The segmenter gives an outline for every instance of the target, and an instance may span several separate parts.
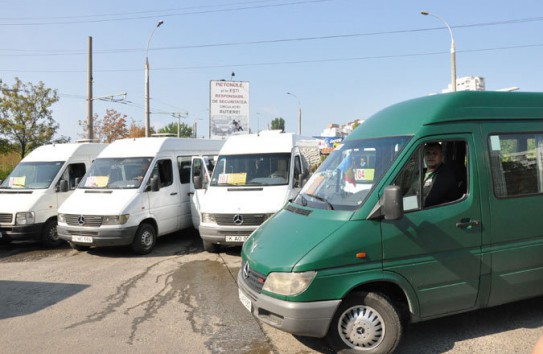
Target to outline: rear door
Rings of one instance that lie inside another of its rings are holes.
[[[192,157],[191,175],[190,184],[190,191],[191,215],[193,227],[197,229],[199,228],[200,220],[200,206],[205,194],[207,186],[210,180],[210,169],[213,167],[210,164],[208,169],[209,159],[200,156]]]
[[[401,186],[404,197],[404,217],[399,220],[382,220],[383,266],[385,271],[397,273],[410,282],[418,297],[422,318],[426,317],[470,309],[476,306],[479,288],[481,265],[482,227],[478,171],[476,162],[476,148],[473,137],[467,134],[435,136],[430,139],[422,140],[412,148],[409,159],[395,178],[393,184]],[[425,143],[440,142],[444,148],[444,156],[453,156],[444,162],[453,170],[453,164],[458,163],[458,185],[464,176],[467,183],[458,199],[423,208],[421,195],[409,196],[409,191],[414,183],[423,186],[425,169],[423,154]],[[461,151],[455,158],[452,150],[457,148]]]

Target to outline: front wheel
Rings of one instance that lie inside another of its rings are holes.
[[[51,219],[46,222],[43,228],[41,238],[41,242],[44,247],[50,248],[59,246],[63,240],[58,236],[57,229],[57,219]]]
[[[203,247],[206,252],[213,253],[218,253],[220,250],[220,245],[209,241],[203,240]]]
[[[142,223],[139,227],[135,234],[134,239],[131,246],[134,253],[142,255],[150,253],[154,247],[156,243],[156,232],[153,226],[147,223]]]
[[[328,342],[336,352],[345,353],[385,354],[393,352],[399,343],[402,332],[402,326],[398,311],[384,295],[371,292],[356,292],[347,297],[336,311],[326,338]]]

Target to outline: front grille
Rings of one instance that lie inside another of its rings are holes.
[[[13,214],[7,213],[0,213],[0,223],[12,223],[13,218]]]
[[[65,214],[66,223],[70,226],[95,227],[100,227],[102,224],[102,216],[90,215]]]
[[[257,293],[261,293],[262,288],[264,283],[266,279],[265,275],[257,272],[250,268],[246,262],[244,261],[241,266],[242,277],[245,282],[250,289],[257,292]]]
[[[268,214],[262,213],[264,214],[208,214],[209,221],[221,226],[259,226],[273,214]]]

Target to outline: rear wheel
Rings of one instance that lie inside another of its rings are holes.
[[[153,226],[147,223],[142,223],[139,227],[135,234],[134,239],[131,246],[132,250],[137,254],[141,254],[142,255],[150,253],[154,247],[156,243],[156,232]]]
[[[57,219],[51,219],[46,222],[43,228],[41,238],[41,244],[45,247],[51,248],[59,246],[63,240],[58,236],[57,229]]]
[[[220,245],[209,241],[203,240],[203,247],[206,252],[214,253],[218,253],[220,250]]]
[[[352,294],[344,300],[336,312],[333,319],[326,339],[336,352],[345,353],[385,354],[393,352],[399,343],[402,332],[402,326],[398,311],[384,295],[371,292],[357,292]]]

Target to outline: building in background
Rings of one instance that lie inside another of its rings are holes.
[[[483,77],[475,76],[468,76],[466,77],[461,77],[457,79],[456,85],[457,91],[486,91],[485,83],[485,79]],[[451,92],[451,84],[449,84],[447,88],[442,90],[442,94],[443,93]]]

